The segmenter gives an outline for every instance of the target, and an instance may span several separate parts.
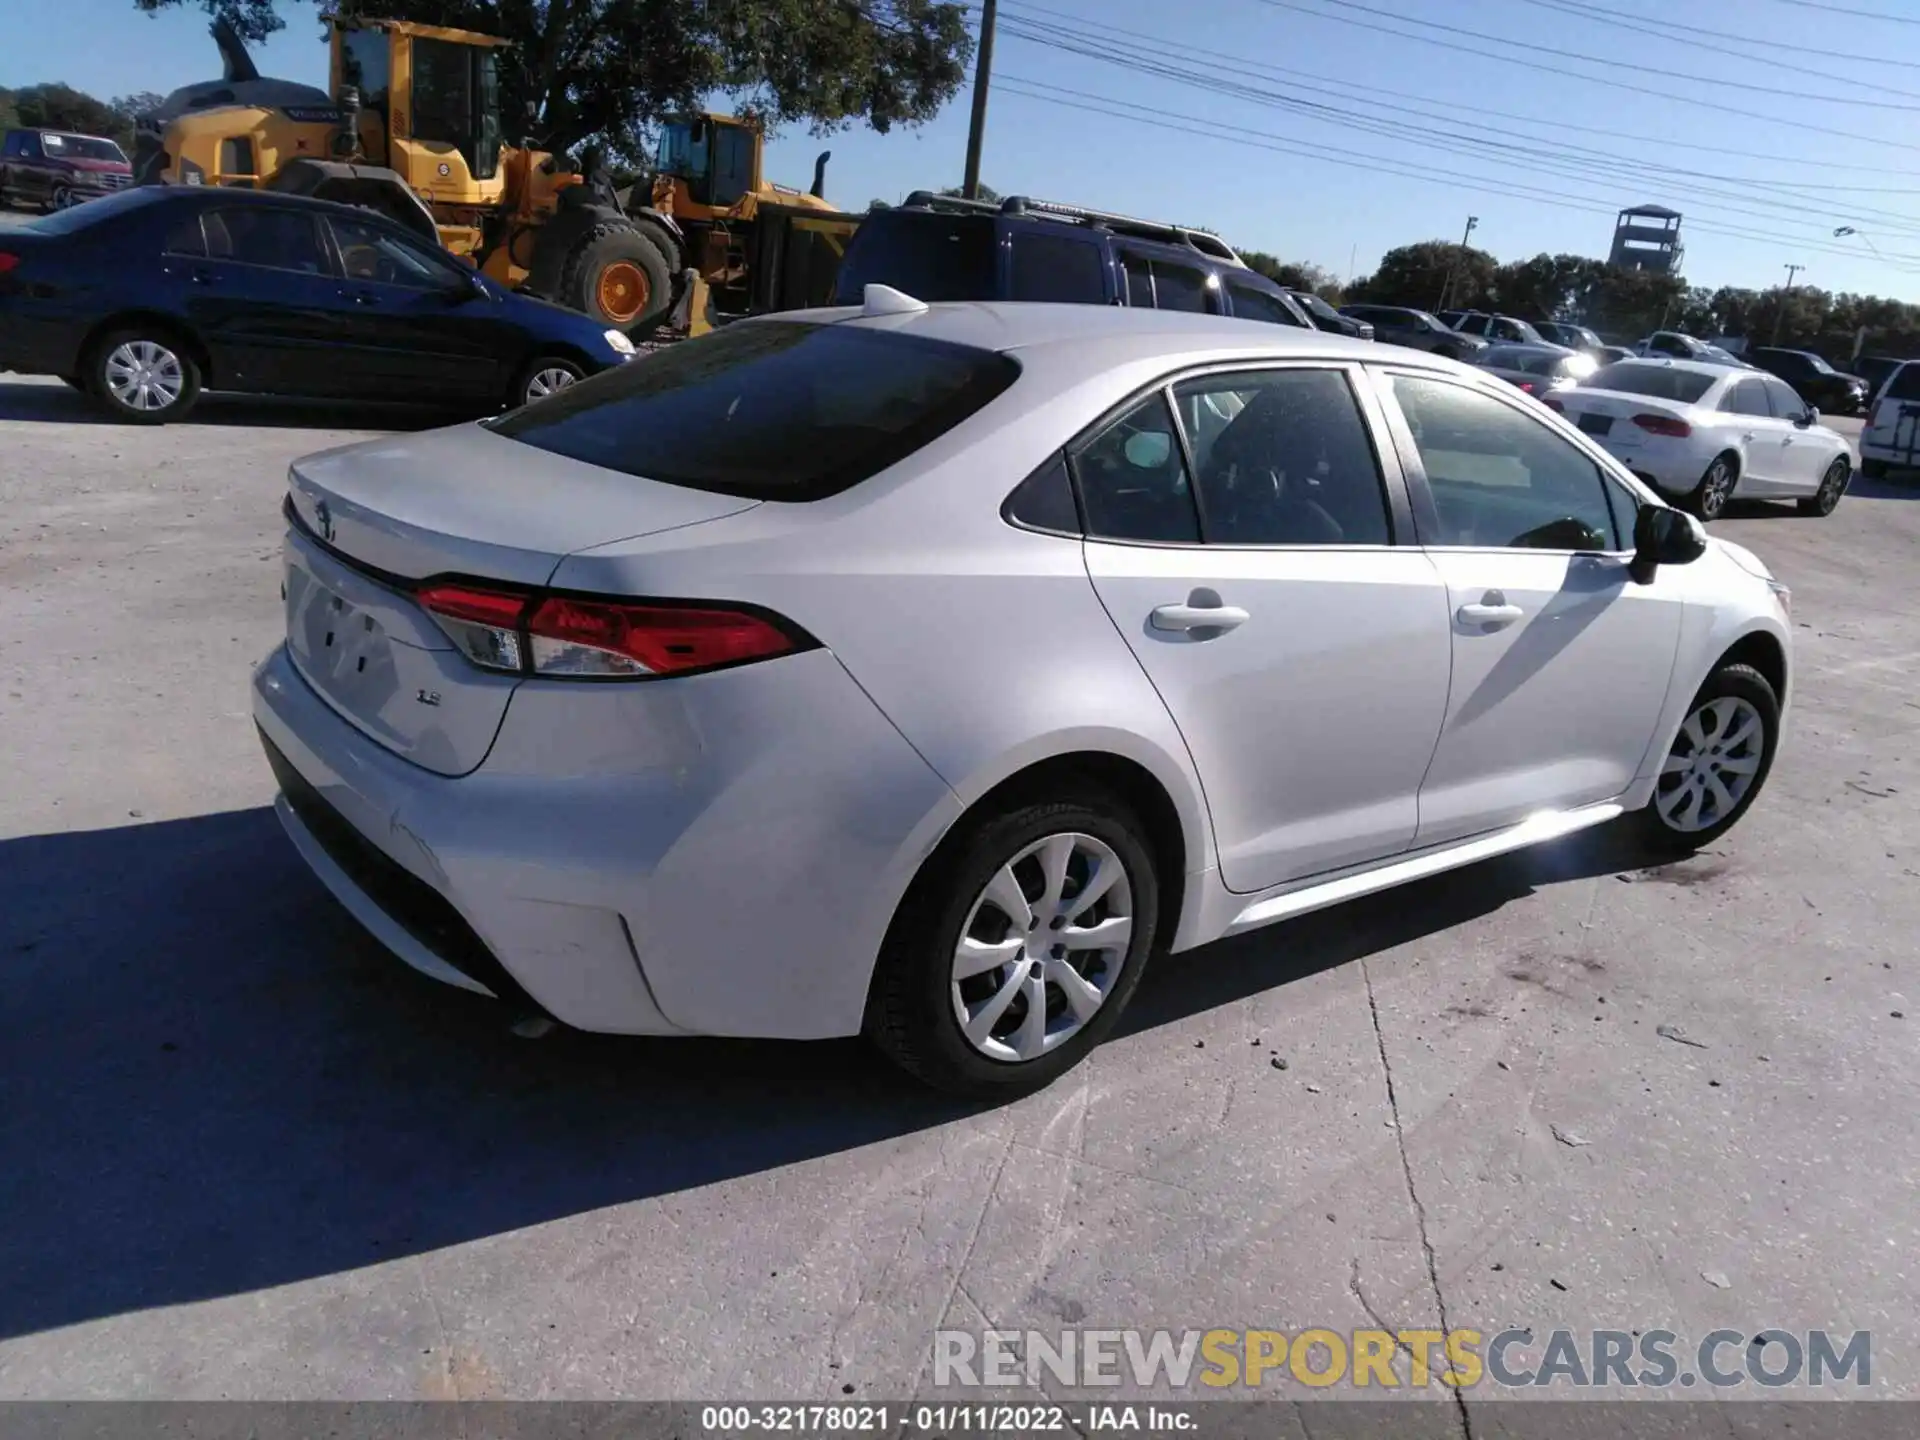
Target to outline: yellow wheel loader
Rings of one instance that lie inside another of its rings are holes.
[[[565,158],[505,140],[500,111],[499,62],[504,40],[472,32],[391,20],[326,16],[332,58],[329,90],[260,76],[238,35],[222,21],[212,27],[224,64],[223,78],[178,89],[140,123],[135,162],[136,182],[229,185],[298,193],[379,210],[509,286],[584,312],[627,331],[647,331],[667,316],[678,298],[694,332],[737,300],[771,309],[794,303],[751,284],[759,208],[828,210],[824,200],[760,183],[760,132],[722,116],[667,126],[675,167],[625,204],[602,178],[584,176]]]

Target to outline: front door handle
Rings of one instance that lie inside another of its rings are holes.
[[[1523,619],[1524,612],[1520,606],[1509,604],[1501,590],[1488,590],[1479,601],[1461,605],[1456,612],[1456,620],[1464,626],[1490,630],[1501,628]]]
[[[1242,608],[1224,605],[1165,604],[1157,607],[1151,612],[1150,623],[1155,630],[1178,632],[1200,630],[1225,631],[1238,627],[1250,618],[1249,612]]]

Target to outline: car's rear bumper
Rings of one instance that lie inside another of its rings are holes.
[[[820,1039],[859,1031],[871,967],[900,892],[957,808],[950,792],[825,650],[688,680],[620,686],[530,682],[517,692],[488,759],[471,776],[440,777],[382,748],[336,714],[301,678],[281,647],[255,671],[252,708],[282,790],[281,821],[315,873],[376,937],[423,973],[541,1010],[578,1029],[641,1034],[698,1033]]]

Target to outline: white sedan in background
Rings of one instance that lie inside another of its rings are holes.
[[[1851,479],[1854,458],[1846,438],[1819,423],[1819,415],[1782,380],[1747,367],[1648,356],[1604,366],[1575,387],[1542,398],[1643,480],[1705,520],[1715,519],[1735,492],[1749,498],[1796,499],[1802,513],[1824,516],[1833,512]]]

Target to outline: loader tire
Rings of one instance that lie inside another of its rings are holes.
[[[557,301],[625,332],[643,331],[657,324],[672,304],[669,264],[656,245],[629,222],[619,220],[600,223],[581,237],[568,256],[560,277]]]

